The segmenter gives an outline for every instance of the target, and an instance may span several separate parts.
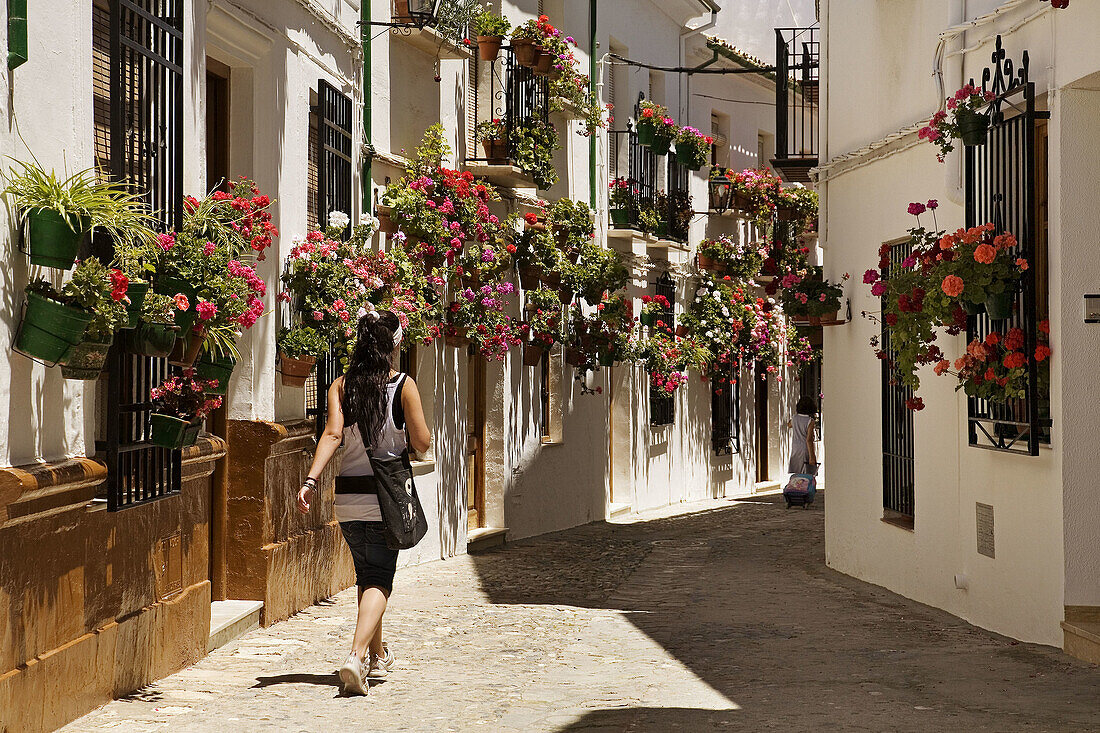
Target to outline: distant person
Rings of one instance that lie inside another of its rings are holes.
[[[342,443],[345,447],[341,469],[336,481],[335,514],[354,561],[358,591],[358,613],[351,651],[339,672],[345,693],[366,695],[369,689],[367,679],[385,677],[394,668],[395,656],[382,638],[382,620],[392,588],[399,552],[388,547],[377,496],[378,489],[368,450],[375,459],[394,459],[406,455],[410,446],[419,453],[427,450],[431,441],[415,381],[392,368],[393,360],[404,336],[398,319],[391,311],[370,311],[358,320],[357,338],[346,375],[335,380],[328,392],[327,422],[308,475],[298,495],[298,511],[308,512],[321,474]],[[366,671],[363,663],[370,654]]]
[[[788,472],[792,474],[806,474],[816,476],[819,468],[815,448],[817,403],[811,396],[804,396],[799,398],[796,407],[796,414],[790,424],[792,428],[792,443],[788,468]]]

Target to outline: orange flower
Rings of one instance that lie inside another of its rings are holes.
[[[1042,344],[1036,345],[1035,354],[1036,362],[1041,362],[1048,358],[1051,354],[1051,349],[1047,346]]]
[[[1019,258],[1016,260],[1016,264],[1021,270],[1026,271],[1029,266],[1027,260],[1023,258]]]
[[[1023,353],[1017,352],[1011,352],[1005,356],[1003,362],[1005,367],[1010,369],[1021,368],[1025,366],[1027,362],[1026,358]]]
[[[943,291],[950,297],[958,297],[964,290],[965,284],[961,277],[954,275],[949,275],[944,278],[941,286]]]
[[[983,264],[992,264],[996,258],[997,251],[992,245],[982,243],[976,248],[973,256],[976,261]]]
[[[940,250],[946,250],[950,249],[954,247],[956,243],[956,236],[948,234],[941,238],[939,244]]]
[[[950,362],[946,359],[939,361],[939,363],[934,367],[934,371],[937,376],[942,376],[944,372],[948,370],[950,366]]]
[[[1043,321],[1039,322],[1038,327],[1039,331],[1045,334],[1050,334],[1050,325],[1049,320],[1044,319]]]

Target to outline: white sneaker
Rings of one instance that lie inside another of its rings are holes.
[[[395,662],[395,657],[386,643],[382,643],[384,655],[380,657],[370,653],[370,662],[368,676],[370,678],[382,678],[387,676],[393,669]]]
[[[347,659],[338,672],[340,678],[343,685],[345,694],[350,694],[367,695],[369,689],[364,679],[362,661],[355,653],[350,653]]]

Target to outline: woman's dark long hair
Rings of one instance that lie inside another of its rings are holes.
[[[388,398],[387,387],[392,366],[391,359],[395,346],[395,334],[399,326],[398,318],[392,312],[383,310],[367,314],[360,318],[357,328],[357,337],[348,369],[344,376],[343,396],[341,405],[346,425],[354,424],[358,426],[365,445],[371,447],[381,433],[386,415]]]

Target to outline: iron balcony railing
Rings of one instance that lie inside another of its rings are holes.
[[[533,124],[549,125],[549,76],[537,74],[533,69],[517,64],[513,47],[501,47],[497,61],[481,62],[475,54],[473,62],[473,102],[474,118],[477,123],[495,120],[502,121],[507,140],[507,157],[510,162],[516,160],[521,130]],[[487,154],[479,155],[480,149],[474,146],[473,155],[467,154],[467,162],[500,162]]]
[[[648,147],[639,142],[637,131],[629,121],[626,130],[610,131],[609,135],[616,136],[620,141],[626,140],[626,166],[625,176],[618,160],[613,160],[608,168],[615,173],[615,180],[622,179],[628,182],[633,190],[632,205],[630,212],[630,222],[633,227],[639,224],[639,213],[643,210],[657,210],[658,198],[661,193],[659,189],[658,176],[659,167],[658,156]],[[616,150],[622,150],[621,141]]]
[[[809,182],[808,170],[818,163],[819,78],[820,56],[819,27],[803,28],[775,28],[776,40],[776,151],[772,164],[787,181]]]

